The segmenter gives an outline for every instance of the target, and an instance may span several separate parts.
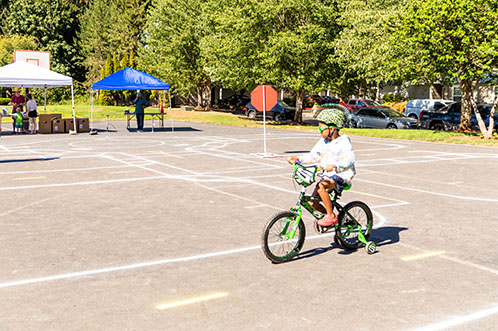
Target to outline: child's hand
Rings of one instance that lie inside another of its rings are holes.
[[[298,157],[293,156],[289,156],[287,159],[287,160],[290,164],[294,164],[298,159]]]
[[[328,172],[330,172],[337,168],[336,165],[329,165],[325,167],[325,170]]]

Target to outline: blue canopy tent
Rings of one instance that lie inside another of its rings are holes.
[[[93,122],[93,90],[166,90],[170,91],[170,85],[155,77],[147,73],[127,67],[114,73],[91,85],[91,94],[90,107],[92,115],[91,118]],[[169,100],[171,106],[171,96],[169,93]]]

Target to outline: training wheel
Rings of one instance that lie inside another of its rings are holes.
[[[365,248],[366,248],[368,254],[374,254],[376,251],[376,245],[373,241],[369,241],[366,246]]]

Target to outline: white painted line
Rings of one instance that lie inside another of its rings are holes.
[[[47,188],[50,187],[62,187],[82,185],[108,184],[113,183],[129,182],[132,181],[151,180],[165,178],[164,176],[152,176],[148,177],[129,178],[112,180],[88,181],[83,182],[63,183],[57,184],[35,185],[24,186],[10,187],[0,187],[0,191],[16,190],[23,189]]]
[[[128,170],[124,171],[119,171],[107,172],[110,174],[118,174],[133,173],[137,171],[135,170]]]
[[[164,310],[172,308],[174,308],[187,305],[215,299],[227,296],[229,294],[226,292],[218,292],[220,293],[215,293],[210,295],[199,297],[168,303],[162,304],[157,305],[156,308],[159,310]]]
[[[440,255],[445,254],[445,251],[437,251],[435,252],[429,252],[412,256],[406,257],[402,257],[401,260],[406,261],[411,261],[428,257],[431,257]]]
[[[246,209],[250,209],[257,208],[266,207],[266,205],[262,204],[258,204],[260,205],[251,206],[243,207]]]
[[[378,185],[390,187],[405,190],[418,192],[447,197],[464,200],[478,201],[489,202],[498,202],[498,199],[483,198],[471,197],[461,196],[436,192],[420,189],[389,184],[362,179],[356,179],[354,180]]]
[[[99,274],[130,270],[154,266],[168,264],[186,262],[209,258],[236,254],[261,249],[260,245],[241,248],[192,256],[160,260],[121,266],[90,270],[86,271],[69,273],[37,278],[0,283],[0,288],[4,288],[39,283],[58,280],[91,276]],[[332,231],[331,233],[321,234],[306,237],[306,240],[312,240],[320,238],[327,238],[336,234]],[[376,228],[384,224],[386,219],[381,215],[374,211],[372,212],[380,219],[380,223],[373,227]]]
[[[491,308],[479,311],[478,312],[463,316],[454,318],[449,320],[432,324],[415,329],[413,331],[433,331],[442,330],[459,325],[473,321],[485,318],[489,316],[494,315],[498,313],[498,306],[496,306]]]
[[[449,261],[467,266],[480,270],[488,272],[493,274],[498,275],[498,270],[484,266],[467,261],[458,259],[445,255],[439,255],[438,258],[444,259]],[[417,251],[423,251],[423,249],[419,248],[419,247],[408,244],[401,242],[397,243],[401,245]]]
[[[18,181],[25,180],[29,180],[40,179],[47,178],[44,176],[39,176],[35,177],[21,177],[15,178],[12,180]]]

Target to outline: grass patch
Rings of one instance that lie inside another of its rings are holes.
[[[464,133],[424,130],[403,130],[381,129],[353,129],[345,128],[340,131],[349,135],[422,141],[494,146],[498,146],[498,140],[496,136],[491,140],[484,140],[479,133]],[[248,127],[263,127],[263,121],[260,119],[250,119],[243,115],[235,115],[230,112],[224,111],[182,111],[176,108],[167,111],[167,120],[171,119],[179,121],[206,123],[220,125]],[[125,107],[103,106],[95,105],[93,116],[94,121],[105,121],[108,115],[110,120],[127,120],[123,110],[134,111],[134,106],[129,106]],[[277,123],[273,121],[267,121],[267,128],[308,131],[318,133],[316,126],[303,124],[299,125],[286,123]],[[61,113],[64,118],[72,117],[72,108],[70,104],[68,105],[47,105],[47,113]],[[89,106],[80,104],[75,106],[76,117],[88,117]],[[158,108],[148,108],[148,111],[157,112]],[[43,113],[43,109],[40,109],[40,113]]]

